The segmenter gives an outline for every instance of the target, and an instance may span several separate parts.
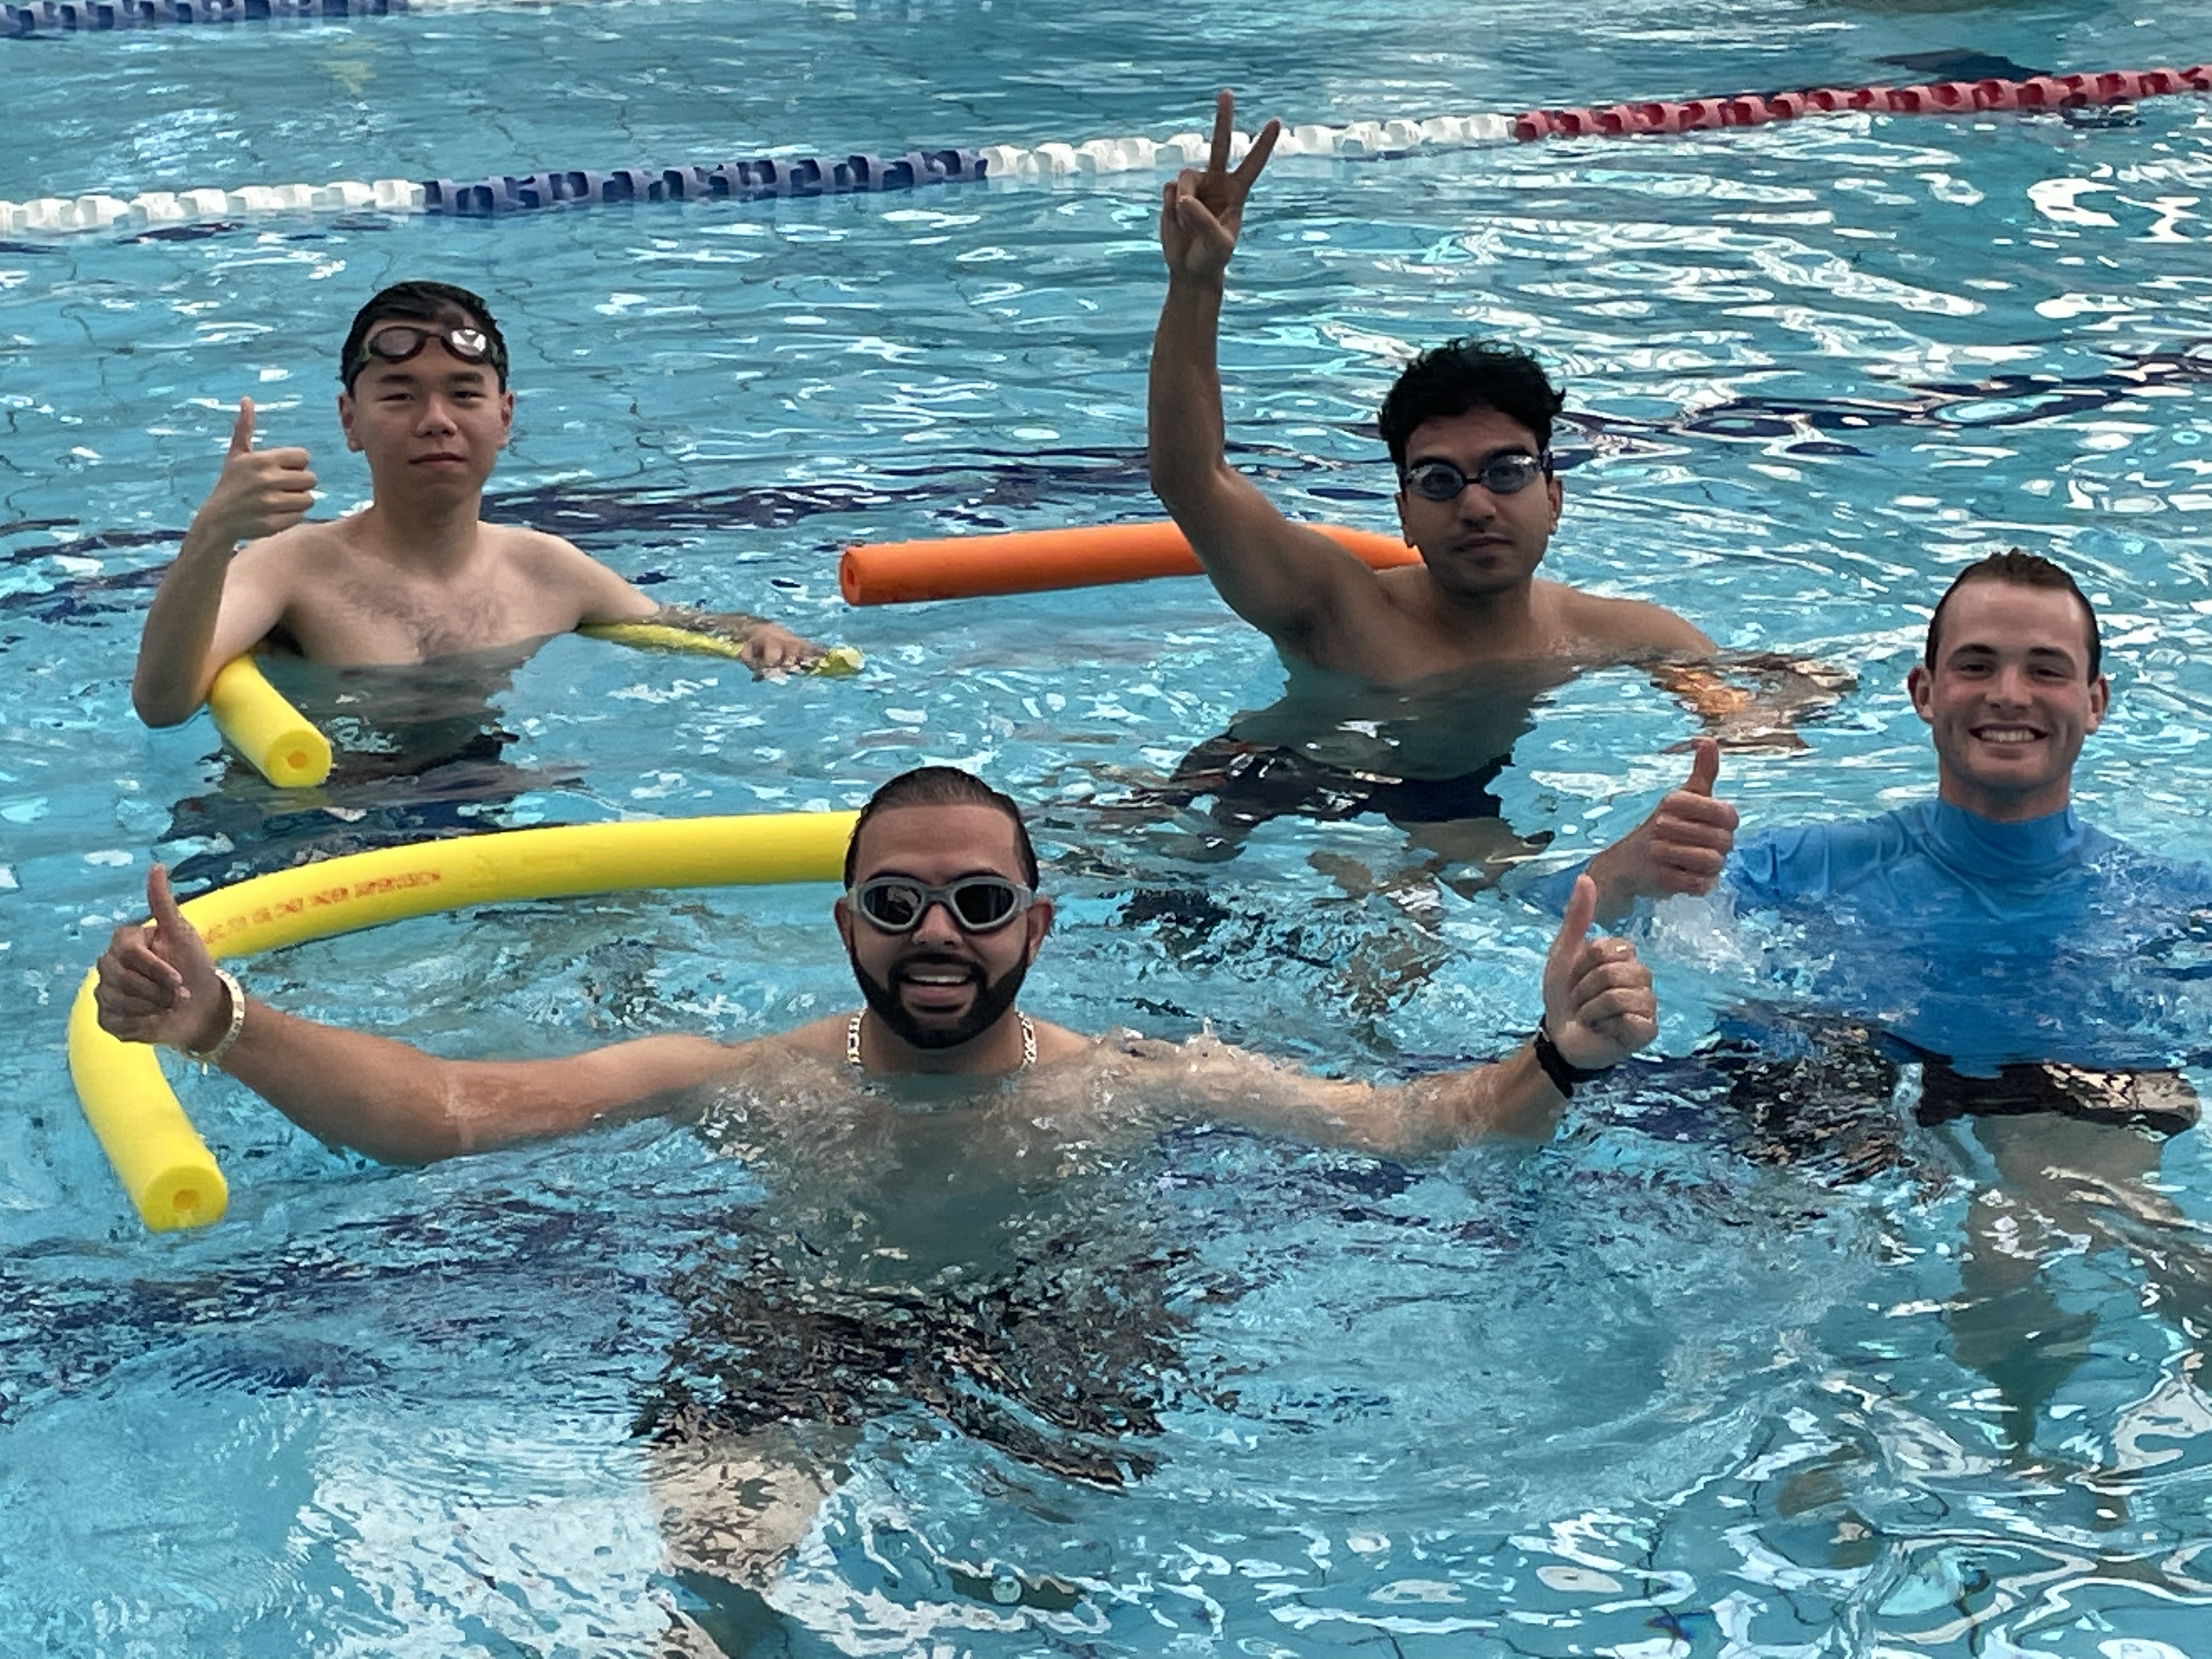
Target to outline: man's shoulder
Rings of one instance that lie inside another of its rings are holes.
[[[604,567],[573,543],[557,535],[525,526],[501,524],[479,520],[477,532],[481,546],[501,559],[537,567]]]
[[[1540,580],[1536,583],[1537,592],[1548,600],[1562,629],[1575,647],[1613,653],[1711,653],[1713,642],[1682,616],[1653,602],[1598,595],[1565,584]]]
[[[252,583],[258,591],[287,599],[308,586],[326,589],[334,574],[348,569],[361,556],[354,517],[305,522],[246,544],[232,560],[229,580]]]

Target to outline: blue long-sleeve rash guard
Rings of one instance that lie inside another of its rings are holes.
[[[1731,856],[1722,879],[1738,912],[1771,911],[1799,929],[1796,942],[1776,945],[1773,965],[1821,1004],[1870,1020],[1917,1048],[1950,1058],[1962,1072],[1989,1073],[2005,1061],[2039,1060],[2110,1068],[2160,1066],[2205,1046],[2204,1000],[2187,982],[2209,974],[2206,929],[2191,914],[2212,904],[2212,869],[2152,857],[2080,822],[2071,809],[2025,823],[1999,823],[1940,801],[1929,801],[1869,819],[1782,828],[1747,837]]]

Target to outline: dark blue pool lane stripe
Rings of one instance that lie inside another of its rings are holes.
[[[407,12],[407,0],[40,0],[40,3],[0,3],[0,34],[22,39],[42,32],[97,32],[171,25],[222,24],[245,21],[336,20]]]
[[[473,181],[444,179],[424,180],[424,213],[463,216],[491,216],[572,204],[808,197],[908,190],[931,185],[979,181],[987,175],[988,161],[977,150],[947,149],[911,151],[889,158],[872,154],[740,161],[702,167],[555,171],[526,175],[498,174]]]

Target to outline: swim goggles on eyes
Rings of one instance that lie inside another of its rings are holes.
[[[1001,876],[967,877],[944,886],[932,886],[908,878],[884,875],[863,883],[848,891],[848,900],[854,908],[879,931],[895,934],[912,933],[933,906],[943,904],[964,933],[988,933],[1008,925],[1035,902],[1033,891]]]
[[[441,342],[453,356],[470,364],[492,360],[495,368],[502,367],[485,331],[464,326],[447,329],[399,325],[383,327],[363,340],[354,368],[358,370],[374,360],[390,363],[405,362],[420,354],[433,339]]]
[[[1425,500],[1439,502],[1454,501],[1470,483],[1478,483],[1495,496],[1516,494],[1552,471],[1552,453],[1547,449],[1533,455],[1518,450],[1504,452],[1487,457],[1472,474],[1465,471],[1450,461],[1437,459],[1423,461],[1407,469],[1401,477],[1404,486]]]

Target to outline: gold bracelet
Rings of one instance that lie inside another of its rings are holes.
[[[202,1052],[185,1048],[182,1052],[185,1059],[199,1065],[203,1070],[217,1066],[238,1040],[241,1031],[245,1015],[246,997],[238,980],[227,970],[216,967],[213,972],[228,992],[230,1006],[228,1027],[217,1042]]]

